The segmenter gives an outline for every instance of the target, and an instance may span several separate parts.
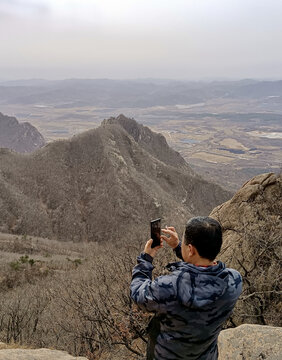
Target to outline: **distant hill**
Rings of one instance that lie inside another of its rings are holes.
[[[102,107],[147,107],[161,105],[194,104],[217,98],[235,99],[242,98],[250,99],[255,98],[282,97],[282,81],[256,81],[252,80],[232,81],[196,82],[168,80],[157,80],[153,79],[139,80],[83,79],[70,79],[68,80],[49,81],[45,80],[29,80],[5,82],[0,83],[0,104],[20,104],[24,105],[33,104],[55,105],[59,107],[99,106]]]
[[[281,80],[279,81],[262,81],[254,83],[250,83],[242,84],[239,87],[232,89],[229,95],[231,98],[232,96],[242,98],[254,98],[277,97],[282,97],[282,82]]]
[[[27,122],[19,123],[15,117],[6,116],[0,113],[0,148],[7,148],[15,151],[21,153],[27,153],[32,152],[40,148],[45,145],[45,141],[43,137],[36,128]]]
[[[30,155],[23,155],[4,150],[0,151],[0,231],[19,234],[27,234],[64,240],[85,241],[134,241],[138,238],[146,239],[149,235],[149,221],[154,218],[163,217],[163,224],[182,226],[190,216],[209,213],[215,206],[229,199],[232,195],[218,186],[204,180],[194,172],[177,152],[169,148],[164,137],[139,124],[134,120],[121,116],[105,120],[98,129],[91,130],[74,137],[70,140],[58,141],[48,144],[43,148]]]

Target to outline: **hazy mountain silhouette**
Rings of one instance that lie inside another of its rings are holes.
[[[271,96],[282,97],[282,81],[256,81],[252,80],[232,81],[196,82],[168,80],[157,80],[153,79],[139,80],[120,80],[98,79],[70,79],[68,80],[51,81],[43,80],[29,80],[6,82],[0,83],[0,104],[40,104],[62,106],[85,106],[89,105],[93,106],[116,107],[143,107],[159,105],[193,104],[216,98],[263,98]]]
[[[11,149],[17,152],[24,153],[32,152],[35,150],[40,148],[45,145],[45,141],[43,137],[36,128],[27,122],[19,123],[15,117],[6,116],[0,113],[0,148],[6,148]]]
[[[96,129],[85,132],[68,140],[63,140],[48,144],[43,148],[30,155],[23,155],[4,150],[0,151],[0,231],[5,232],[37,235],[65,240],[86,241],[133,240],[140,236],[148,236],[149,220],[158,217],[163,217],[163,224],[183,225],[190,216],[198,214],[207,214],[217,205],[229,199],[232,195],[215,184],[207,182],[193,172],[180,155],[168,146],[164,137],[121,115],[105,121]]]

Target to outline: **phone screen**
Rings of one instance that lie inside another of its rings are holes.
[[[151,247],[153,248],[160,245],[161,227],[161,218],[158,218],[158,219],[151,221],[151,237],[153,240],[152,246]]]

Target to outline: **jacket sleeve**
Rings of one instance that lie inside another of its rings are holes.
[[[175,252],[176,256],[182,260],[183,260],[181,249],[181,246],[182,242],[180,241],[177,247],[174,249],[172,250]]]
[[[152,271],[154,268],[152,264],[153,258],[147,254],[142,253],[141,255],[137,257],[137,264],[134,268],[132,274],[131,288],[130,289],[131,297],[136,304],[143,310],[150,312],[161,313],[166,313],[168,310],[168,303],[175,300],[176,296],[175,287],[173,284],[172,277],[171,275],[161,276],[152,281]]]

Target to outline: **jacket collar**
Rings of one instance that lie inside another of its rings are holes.
[[[195,273],[216,274],[224,270],[226,267],[224,263],[220,261],[217,261],[217,265],[213,265],[206,267],[196,266],[192,264],[182,261],[178,262],[169,263],[166,267],[169,271],[171,271],[180,270],[193,272]]]

